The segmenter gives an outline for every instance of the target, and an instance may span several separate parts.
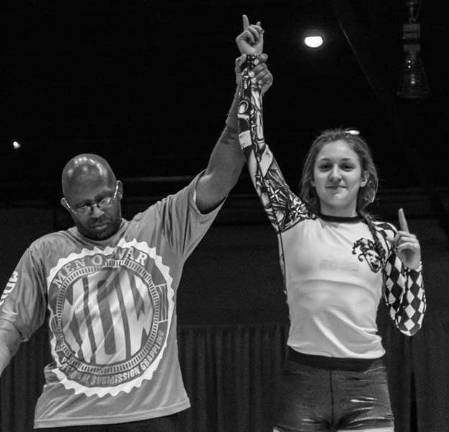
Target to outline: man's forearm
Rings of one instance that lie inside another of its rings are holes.
[[[219,138],[212,152],[205,175],[209,174],[214,176],[214,182],[220,185],[224,188],[224,195],[226,195],[235,184],[237,181],[245,161],[238,139],[238,131],[233,129],[227,124]]]
[[[226,119],[226,126],[231,130],[238,134],[238,118],[237,113],[238,115],[239,97],[239,89],[237,86],[234,96],[233,100]]]
[[[237,114],[239,101],[238,96],[238,92],[236,91],[229,111],[226,119],[225,126],[211,154],[206,171],[198,183],[197,188],[197,204],[201,212],[207,212],[216,207],[228,194],[237,182],[245,161],[244,155],[241,151],[238,138],[238,123]]]
[[[8,348],[4,346],[0,346],[0,376],[2,375],[3,371],[9,363],[10,359],[11,356],[10,356]]]
[[[20,337],[16,329],[13,324],[8,321],[4,320],[0,320],[0,375],[9,363],[11,359],[17,351],[20,344]]]
[[[216,144],[213,150],[207,167],[206,174],[213,174],[217,183],[223,186],[225,190],[224,196],[230,191],[237,181],[245,161],[244,155],[241,151],[238,136],[238,119],[237,115],[239,103],[239,93],[237,87],[225,123],[225,127]]]

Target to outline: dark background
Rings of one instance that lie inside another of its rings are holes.
[[[80,152],[95,152],[107,157],[120,178],[191,176],[206,166],[209,154],[221,131],[234,90],[233,62],[238,52],[233,38],[241,31],[241,14],[246,12],[252,21],[261,20],[266,32],[265,50],[275,82],[265,99],[266,138],[273,148],[286,177],[294,183],[298,182],[303,156],[312,139],[323,129],[340,126],[358,128],[370,143],[381,175],[381,186],[389,188],[420,187],[425,180],[436,186],[447,186],[449,178],[448,160],[448,69],[447,62],[449,27],[446,22],[447,5],[444,1],[421,2],[418,19],[422,27],[422,57],[432,93],[426,100],[401,100],[395,95],[403,60],[401,32],[408,15],[405,1],[357,0],[268,0],[228,1],[208,0],[125,1],[15,0],[2,7],[2,26],[6,36],[2,42],[1,72],[3,113],[0,128],[2,200],[44,199],[53,201],[60,193],[59,174],[69,158]],[[300,40],[307,28],[322,28],[326,34],[326,46],[314,51],[306,48]],[[153,181],[143,189],[129,181],[127,191],[130,195],[166,193],[167,188],[160,181]],[[253,192],[245,172],[235,192]],[[19,151],[12,150],[13,139],[23,144]]]
[[[412,338],[405,337],[394,328],[381,304],[379,326],[386,348],[392,403],[398,432],[446,432],[449,421],[449,354],[448,133],[448,33],[446,1],[421,2],[419,21],[422,26],[422,58],[431,88],[431,97],[421,100],[401,100],[395,95],[403,60],[401,33],[408,16],[405,0],[299,0],[81,1],[18,0],[1,3],[0,104],[0,286],[4,286],[21,254],[34,238],[72,224],[69,215],[59,206],[61,169],[70,157],[82,152],[95,152],[107,158],[126,188],[122,208],[127,219],[167,193],[175,192],[204,167],[222,128],[234,91],[234,59],[238,54],[234,39],[241,30],[241,14],[246,13],[252,21],[261,20],[266,31],[265,49],[275,81],[264,102],[266,137],[290,185],[298,184],[304,154],[314,137],[323,129],[340,126],[358,128],[370,143],[381,178],[381,189],[372,212],[395,223],[397,207],[405,207],[411,230],[418,235],[422,247],[428,308],[422,330]],[[189,432],[270,432],[271,408],[277,396],[272,383],[282,369],[288,319],[275,239],[245,170],[213,226],[186,263],[178,298],[180,359],[185,383],[193,405],[186,418]],[[43,384],[42,369],[49,359],[45,325],[19,351],[0,380],[0,432],[29,432],[32,427],[34,404]],[[308,27],[324,28],[328,44],[316,51],[306,50],[299,38]],[[12,140],[21,142],[21,149],[13,151]]]

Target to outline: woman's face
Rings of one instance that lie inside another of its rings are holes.
[[[318,154],[314,164],[313,181],[312,183],[319,199],[321,213],[332,216],[338,216],[349,217],[357,215],[357,202],[358,192],[361,187],[366,185],[368,177],[367,173],[362,171],[361,164],[358,156],[347,142],[343,140],[339,140],[325,144]]]

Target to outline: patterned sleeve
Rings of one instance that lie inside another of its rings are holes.
[[[383,270],[385,290],[384,293],[384,299],[389,310],[389,314],[396,327],[405,335],[411,336],[418,332],[421,327],[426,309],[426,299],[423,281],[422,268],[415,270],[406,267],[391,247],[388,251],[388,256]],[[390,224],[384,224],[384,231],[394,235],[395,231]]]
[[[249,71],[256,65],[257,56],[248,56],[242,75],[242,85],[239,93],[240,98],[238,114],[239,122],[239,141],[246,158],[250,176],[270,221],[278,235],[287,230],[300,221],[312,217],[305,203],[291,191],[285,180],[273,155],[264,139],[263,130],[262,101],[261,89],[257,84],[252,82]]]

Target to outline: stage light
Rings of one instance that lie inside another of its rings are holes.
[[[19,149],[20,147],[21,149],[21,144],[17,141],[13,141],[12,145],[15,150]]]
[[[308,35],[304,37],[304,44],[310,48],[317,48],[323,45],[324,41],[322,35],[316,34],[312,35]]]
[[[397,95],[402,98],[409,99],[417,99],[424,98],[430,95],[430,90],[426,74],[420,54],[421,49],[420,40],[420,32],[421,34],[420,24],[416,22],[417,18],[415,11],[418,4],[418,0],[410,0],[406,2],[409,9],[409,14],[408,23],[404,24],[402,29],[403,31],[402,35],[404,56],[399,83],[397,91]]]

